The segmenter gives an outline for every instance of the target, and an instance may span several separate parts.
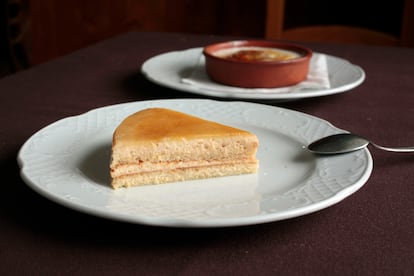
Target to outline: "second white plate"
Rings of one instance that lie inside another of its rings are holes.
[[[349,91],[362,83],[365,78],[365,73],[361,67],[355,65],[344,59],[328,55],[325,55],[327,64],[330,84],[330,88],[298,90],[293,87],[292,92],[268,92],[264,93],[254,89],[248,89],[242,93],[228,93],[222,84],[223,89],[211,90],[193,86],[182,82],[182,78],[189,74],[189,72],[197,66],[204,68],[204,61],[199,59],[202,54],[202,48],[192,48],[187,50],[168,52],[153,57],[144,62],[141,71],[149,80],[160,85],[178,90],[184,91],[201,95],[224,98],[248,99],[267,100],[282,101],[313,97],[329,95]],[[216,87],[220,87],[222,85],[215,83]],[[320,53],[313,53],[317,55]]]

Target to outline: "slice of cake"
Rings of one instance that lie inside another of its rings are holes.
[[[259,144],[256,136],[250,132],[203,119],[169,109],[159,108],[150,108],[135,113],[127,117],[116,129],[113,135],[112,148],[112,157],[110,167],[113,188],[127,187],[189,180],[223,176],[253,173],[257,172],[258,162],[255,155]]]

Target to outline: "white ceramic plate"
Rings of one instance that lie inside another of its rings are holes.
[[[328,69],[330,88],[317,89],[297,90],[293,85],[291,92],[268,92],[264,93],[259,90],[251,89],[247,92],[239,93],[227,93],[225,86],[216,83],[216,87],[222,86],[223,90],[217,89],[218,90],[205,89],[186,84],[181,81],[183,77],[187,76],[191,70],[198,66],[204,67],[203,59],[200,63],[200,56],[202,53],[202,48],[192,48],[187,50],[170,52],[155,56],[147,60],[143,65],[141,69],[142,73],[151,81],[160,85],[171,88],[196,94],[223,98],[252,99],[282,101],[313,97],[329,95],[349,91],[362,83],[365,78],[365,73],[360,67],[355,65],[344,59],[328,55],[325,55]],[[316,55],[320,53],[313,53]]]
[[[62,119],[38,131],[22,147],[18,155],[22,178],[33,189],[50,200],[85,213],[116,220],[142,224],[175,227],[218,227],[248,225],[276,221],[308,214],[335,204],[358,190],[368,179],[372,170],[372,158],[367,148],[352,153],[328,157],[322,157],[311,154],[304,146],[315,139],[342,131],[324,120],[291,110],[248,102],[226,102],[196,99],[182,99],[135,102],[99,108],[78,116]],[[109,166],[112,134],[117,125],[127,116],[137,111],[150,107],[166,107],[251,131],[258,136],[260,143],[257,157],[260,161],[259,173],[255,174],[148,186],[116,190],[110,189]]]

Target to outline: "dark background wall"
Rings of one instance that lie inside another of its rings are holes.
[[[265,29],[266,0],[173,0],[72,0],[68,1],[56,0],[0,0],[0,57],[1,63],[0,74],[7,74],[35,64],[39,64],[110,37],[129,31],[156,31],[245,36],[263,38]],[[403,0],[382,1],[369,0],[365,1],[355,0],[342,1],[318,0],[307,1],[303,0],[287,0],[285,22],[286,27],[292,27],[307,23],[322,24],[348,24],[368,27],[398,35],[400,30]]]

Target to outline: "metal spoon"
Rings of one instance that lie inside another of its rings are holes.
[[[309,144],[307,148],[312,152],[319,154],[334,154],[345,153],[361,149],[365,147],[370,144],[379,149],[387,151],[396,152],[414,152],[414,147],[386,147],[375,144],[360,136],[354,134],[348,133],[341,133],[328,136],[315,141]]]

